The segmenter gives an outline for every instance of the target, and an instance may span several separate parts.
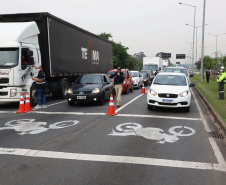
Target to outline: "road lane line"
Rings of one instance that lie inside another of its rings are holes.
[[[215,138],[209,138],[210,143],[213,149],[215,155],[218,161],[218,162],[221,166],[225,166],[226,168],[226,163],[222,154],[214,139]]]
[[[56,103],[48,105],[46,106],[48,107],[59,104],[66,102],[66,100]]]
[[[17,113],[14,111],[0,111],[0,113]]]
[[[205,128],[206,132],[211,132],[211,131],[208,125],[204,115],[199,104],[195,95],[192,89],[191,90],[192,94],[194,98],[196,104],[200,115]]]
[[[179,117],[162,116],[152,115],[144,115],[128,114],[119,114],[115,116],[120,117],[137,117],[150,118],[154,118],[169,119],[173,119],[186,120],[197,121],[201,121],[201,119],[199,118],[195,118]],[[33,111],[27,113],[49,114],[51,114],[56,115],[54,114],[61,115],[106,115],[106,113],[92,113],[76,112],[53,112],[37,111],[31,112]]]
[[[209,170],[213,170],[222,171],[226,172],[226,167],[221,165],[217,164],[198,162],[171,160],[166,159],[146,158],[141,157],[121,156],[106,155],[88,154],[76,153],[58,152],[50,151],[32,150],[28,149],[10,148],[0,148],[0,154],[3,155],[14,155],[18,156],[35,157],[45,158],[56,159],[80,160],[87,161],[101,162],[120,163],[135,164],[142,165],[157,166],[168,167],[181,168],[190,169]]]
[[[144,94],[140,94],[140,95],[136,97],[122,106],[120,108],[116,109],[115,113],[116,111],[116,113],[120,111],[133,102],[142,96]]]

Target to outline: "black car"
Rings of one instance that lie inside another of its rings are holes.
[[[86,75],[81,75],[68,90],[67,92],[67,96],[68,104],[72,105],[76,102],[99,102],[100,105],[103,105],[105,103],[105,99],[109,98],[113,91],[113,83],[109,77],[105,74],[84,74]]]
[[[143,78],[143,82],[145,86],[150,85],[152,82],[151,76],[149,75],[147,71],[142,71],[144,70],[140,71],[140,74]]]

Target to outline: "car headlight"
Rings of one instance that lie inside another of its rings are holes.
[[[143,80],[146,81],[146,79]]]
[[[70,87],[67,91],[67,94],[73,94],[73,92],[71,88]]]
[[[150,89],[150,94],[154,96],[158,95],[157,94],[153,89]]]
[[[187,90],[185,91],[178,95],[181,97],[186,97],[187,96],[189,92]]]
[[[17,94],[17,89],[11,89],[10,92],[10,97],[15,97]]]
[[[123,84],[125,84],[125,81],[123,81]]]
[[[133,81],[136,83],[139,81],[137,79]]]
[[[95,88],[92,92],[93,93],[99,93],[100,91],[100,89],[99,88]]]

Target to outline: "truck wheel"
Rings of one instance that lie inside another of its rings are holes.
[[[67,92],[69,86],[67,81],[64,80],[62,83],[61,88],[61,96],[64,100],[66,98]]]
[[[30,101],[31,107],[33,107],[37,105],[38,101],[38,99],[36,91],[35,85],[32,85],[30,89]]]

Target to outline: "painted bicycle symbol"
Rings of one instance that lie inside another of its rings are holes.
[[[0,127],[0,130],[12,129],[16,131],[19,135],[33,134],[37,134],[45,132],[50,129],[59,129],[67,127],[73,126],[79,123],[79,121],[75,120],[69,120],[53,123],[47,126],[47,122],[35,122],[35,119],[22,119],[18,120],[15,120],[9,121],[4,124],[4,127]]]
[[[107,134],[109,135],[116,136],[141,136],[147,139],[153,140],[157,140],[157,143],[163,144],[166,142],[173,143],[177,141],[178,141],[180,136],[190,136],[196,133],[197,132],[193,129],[189,127],[183,126],[176,126],[172,127],[167,131],[171,134],[164,133],[164,130],[160,129],[161,128],[148,127],[144,128],[141,124],[130,122],[132,123],[124,123],[117,126],[116,129],[118,131],[112,130],[111,134]]]

